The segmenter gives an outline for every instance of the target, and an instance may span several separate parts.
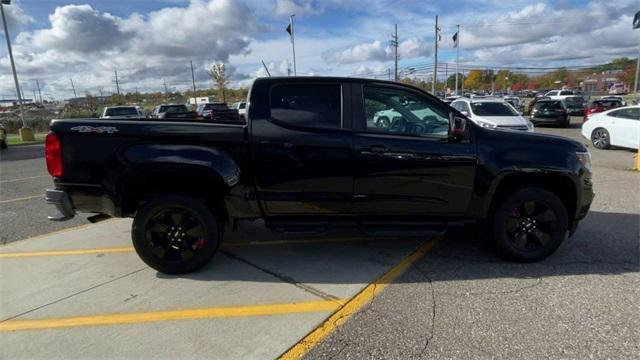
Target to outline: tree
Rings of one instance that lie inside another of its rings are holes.
[[[218,90],[218,95],[223,98],[223,102],[226,102],[226,89],[229,82],[229,77],[226,71],[226,66],[223,62],[218,64],[214,64],[209,71],[209,73],[213,80]]]
[[[465,89],[473,90],[474,89],[478,89],[482,84],[482,77],[483,73],[482,70],[474,69],[470,70],[464,81],[464,85]]]

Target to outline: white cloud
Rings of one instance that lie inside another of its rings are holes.
[[[21,7],[19,3],[14,3],[9,6],[3,6],[7,23],[9,30],[10,34],[14,35],[15,30],[30,24],[35,23],[35,19],[31,16],[25,13]],[[0,33],[4,34],[4,28],[0,26]]]
[[[292,14],[299,15],[297,16],[312,14],[318,14],[323,12],[322,8],[314,6],[310,0],[276,0],[276,8],[275,12],[277,15],[288,16]]]
[[[347,64],[371,61],[378,62],[393,60],[394,56],[393,48],[389,45],[383,46],[379,40],[372,41],[374,42],[358,44],[352,47],[332,54],[327,57],[328,61],[341,64]],[[413,37],[401,42],[398,47],[399,56],[404,59],[420,57],[427,57],[431,55],[431,50],[429,45],[423,40],[417,37]]]

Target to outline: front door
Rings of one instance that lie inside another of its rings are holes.
[[[350,213],[353,193],[353,177],[352,134],[344,127],[350,113],[343,108],[344,85],[337,83],[312,83],[306,84],[297,82],[289,84],[274,84],[265,94],[269,99],[269,108],[265,118],[251,120],[251,147],[256,182],[259,198],[267,215],[329,215]]]
[[[354,137],[354,156],[356,161],[354,185],[354,213],[361,215],[417,216],[424,217],[459,216],[466,212],[473,189],[476,159],[475,145],[471,136],[460,142],[450,141],[448,136],[450,107],[420,92],[385,84],[381,85],[364,85],[353,89],[354,126],[357,130]]]

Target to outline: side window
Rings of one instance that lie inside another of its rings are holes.
[[[290,85],[277,85],[272,88],[270,98],[271,119],[282,121],[293,125],[309,127],[324,128],[340,128],[342,124],[341,88],[339,84],[295,84]]]
[[[448,113],[435,105],[427,98],[419,95],[394,88],[378,87],[368,87],[364,86],[364,104],[367,130],[418,136],[447,137],[449,129]]]
[[[571,91],[563,91],[559,94],[562,95],[573,95],[573,92]]]
[[[558,91],[552,91],[548,93],[548,96],[556,96],[558,95]]]
[[[635,120],[640,120],[640,108],[629,108],[627,109],[622,109],[614,111],[613,111],[608,115],[610,116],[618,118],[628,119]]]

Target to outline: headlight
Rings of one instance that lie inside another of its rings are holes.
[[[496,128],[497,126],[498,125],[490,122],[480,120],[476,120],[476,123],[482,127],[485,128]]]
[[[587,152],[576,152],[576,155],[578,160],[583,167],[589,170],[591,169],[591,156],[589,151],[585,151]]]

